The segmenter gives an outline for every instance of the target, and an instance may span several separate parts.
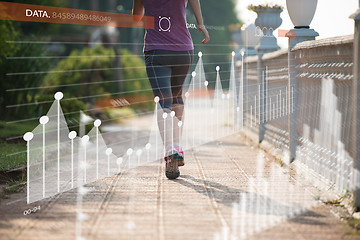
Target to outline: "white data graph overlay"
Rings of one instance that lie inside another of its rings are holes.
[[[248,98],[244,97],[244,79],[240,78],[237,84],[236,76],[234,54],[232,56],[229,84],[229,90],[223,90],[220,74],[220,66],[215,68],[217,74],[215,90],[209,89],[203,65],[203,56],[200,51],[198,62],[194,71],[191,75],[191,85],[183,91],[185,104],[184,117],[181,122],[170,114],[164,114],[155,96],[156,105],[152,120],[148,125],[148,130],[131,134],[131,139],[121,142],[106,142],[101,133],[101,120],[95,120],[93,127],[84,137],[80,131],[80,136],[75,132],[70,132],[65,118],[61,108],[61,100],[63,96],[62,92],[55,93],[55,99],[46,116],[42,117],[41,123],[30,133],[25,133],[24,138],[28,145],[28,171],[27,202],[30,203],[50,197],[78,186],[78,167],[82,169],[82,184],[87,184],[102,178],[113,175],[134,167],[162,159],[164,155],[163,141],[158,129],[157,122],[158,116],[166,116],[164,123],[169,122],[170,130],[163,133],[174,135],[174,131],[179,131],[180,140],[183,150],[189,149],[237,132],[245,126],[254,127],[265,120],[259,118],[259,109],[267,109],[271,112],[276,110],[276,114],[270,114],[270,120],[286,116],[286,110],[291,108],[286,104],[271,105],[271,99],[282,99],[288,93],[281,94],[281,90],[274,89],[271,94],[267,94],[269,106],[260,107],[264,102],[260,94],[258,85],[253,86],[254,91],[247,91]],[[251,114],[251,122],[244,122],[244,116]]]

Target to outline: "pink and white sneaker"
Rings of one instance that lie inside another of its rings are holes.
[[[184,160],[184,153],[181,147],[179,146],[178,146],[173,147],[177,150],[181,157],[178,159],[178,166],[183,166],[185,165]]]
[[[179,152],[179,148],[170,146],[166,149],[166,155],[164,159],[165,159],[166,165],[166,172],[165,174],[167,178],[171,179],[175,179],[179,177],[180,175],[179,166],[179,162],[183,161],[183,154]]]

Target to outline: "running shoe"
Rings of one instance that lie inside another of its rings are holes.
[[[180,172],[178,166],[178,160],[182,158],[181,154],[174,148],[173,147],[169,147],[165,158],[166,166],[166,177],[170,179],[175,179],[179,177],[180,176]]]
[[[177,150],[180,155],[180,158],[178,160],[178,166],[183,166],[185,165],[184,160],[184,153],[181,147],[179,146],[177,146],[173,147]]]

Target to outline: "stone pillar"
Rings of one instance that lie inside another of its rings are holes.
[[[258,76],[258,83],[260,87],[260,92],[258,98],[259,103],[256,104],[259,106],[259,126],[258,135],[259,143],[264,140],[265,132],[265,117],[266,96],[265,85],[266,81],[264,71],[265,73],[265,66],[262,58],[265,53],[273,52],[278,50],[281,48],[277,45],[277,41],[273,34],[274,29],[276,29],[281,25],[282,21],[280,14],[283,10],[280,8],[261,8],[254,10],[258,16],[255,21],[255,23],[258,28],[263,35],[261,38],[260,44],[255,48],[258,52],[258,60],[257,64]]]
[[[296,149],[298,137],[296,129],[297,117],[298,90],[298,82],[296,76],[297,75],[296,66],[295,53],[291,51],[293,47],[298,43],[306,41],[315,40],[315,37],[320,35],[313,29],[305,28],[299,28],[297,29],[293,29],[287,34],[289,38],[288,59],[288,70],[289,74],[288,91],[288,120],[289,142],[289,157],[290,157],[289,161],[291,162],[295,159],[296,155]]]
[[[353,165],[355,177],[354,179],[355,183],[354,185],[355,189],[354,194],[354,206],[357,211],[360,211],[360,191],[359,187],[360,157],[360,123],[359,119],[360,115],[360,82],[359,84],[360,78],[360,9],[350,17],[355,20],[354,43],[354,53],[353,84],[353,128],[352,149]],[[360,0],[359,3],[360,6]]]
[[[240,75],[241,82],[240,80],[239,95],[238,93],[239,98],[238,101],[241,105],[240,109],[242,118],[241,121],[241,126],[244,127],[245,125],[246,120],[247,100],[247,69],[245,63],[245,57],[246,57],[245,53],[245,49],[243,49],[240,51],[241,57],[241,77]]]
[[[279,49],[273,46],[273,44],[267,44],[270,42],[266,41],[263,41],[263,39],[272,39],[265,36],[262,39],[262,40],[258,46],[257,45],[256,49],[258,52],[257,73],[258,79],[258,83],[260,87],[260,94],[259,98],[260,102],[259,117],[260,120],[259,125],[258,138],[260,143],[264,140],[265,134],[265,126],[266,124],[265,119],[266,111],[266,107],[265,107],[267,103],[266,100],[267,96],[266,95],[266,82],[267,84],[265,70],[266,72],[266,66],[264,65],[263,56],[266,53],[273,52]],[[276,37],[272,38],[275,39],[275,44],[276,42]]]
[[[255,56],[257,55],[257,51],[252,47],[247,47],[249,48],[243,48],[240,52],[242,56],[243,61],[242,62],[243,66],[242,69],[243,70],[241,74],[242,74],[243,84],[243,95],[240,94],[242,93],[239,93],[239,96],[242,96],[242,103],[242,107],[241,111],[243,111],[243,117],[242,122],[245,127],[246,119],[246,114],[249,108],[249,102],[248,85],[247,72],[248,64],[246,61],[247,57],[251,56]]]
[[[243,113],[243,122],[245,126],[246,115],[248,108],[248,88],[247,69],[248,65],[246,61],[247,56],[256,56],[258,53],[255,49],[254,47],[257,46],[260,40],[260,36],[257,35],[257,29],[255,25],[254,24],[250,24],[247,26],[243,26],[242,35],[242,39],[244,46],[244,48],[240,50],[242,57],[244,61],[243,62],[244,66],[243,67],[243,83],[244,91],[243,89],[244,96],[242,96],[244,101],[243,108],[244,106]]]

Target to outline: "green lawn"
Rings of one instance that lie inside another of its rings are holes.
[[[22,143],[11,144],[5,143],[7,142],[0,141],[0,171],[12,169],[22,165],[26,165],[26,145],[25,143],[21,144]]]
[[[6,138],[13,137],[21,136],[25,133],[34,129],[38,125],[38,121],[30,121],[22,123],[7,124],[6,122],[0,120],[0,171],[12,169],[26,164],[26,143],[22,140],[22,136],[14,141],[14,140],[6,142]]]
[[[4,121],[0,121],[0,137],[3,138],[18,136],[22,136],[24,134],[29,131],[32,131],[39,123],[40,122],[33,120],[35,121],[28,121],[20,123],[7,123]]]

